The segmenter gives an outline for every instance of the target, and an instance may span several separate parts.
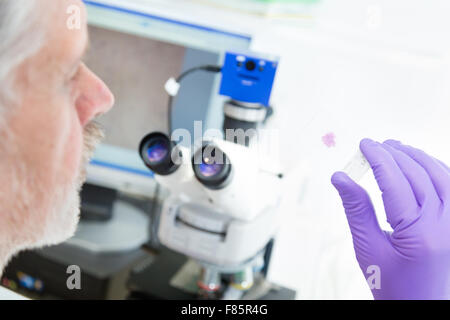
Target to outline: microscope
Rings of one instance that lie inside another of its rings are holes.
[[[271,113],[269,102],[278,63],[278,59],[253,53],[238,53],[230,52],[225,55],[224,66],[204,66],[195,69],[222,74],[220,94],[229,98],[224,105],[224,121],[223,130],[225,139],[216,137],[203,137],[191,147],[183,146],[164,133],[154,132],[144,137],[139,148],[140,156],[147,167],[154,172],[156,181],[171,192],[162,207],[158,231],[159,241],[166,247],[187,257],[197,268],[190,273],[196,284],[190,286],[196,298],[211,299],[261,299],[277,286],[270,285],[266,279],[279,216],[277,210],[280,199],[282,175],[268,168],[266,156],[260,152],[257,134]],[[181,80],[189,71],[176,80],[170,79],[165,87],[170,96],[175,96]],[[281,298],[293,298],[291,292]]]

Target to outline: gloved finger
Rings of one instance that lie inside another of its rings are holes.
[[[448,166],[442,161],[433,157],[433,159],[437,161],[442,167],[450,173],[450,169],[449,166]]]
[[[437,195],[432,182],[429,176],[424,168],[406,154],[395,148],[386,143],[381,144],[392,156],[398,165],[409,182],[418,203],[421,207],[427,201],[439,201],[439,197]]]
[[[401,142],[393,140],[388,140],[386,143],[399,150],[405,153],[413,159],[420,165],[423,167],[429,176],[433,184],[438,196],[442,201],[446,200],[446,201],[450,200],[450,172],[443,167],[442,164],[437,161],[432,157],[427,154],[423,151],[410,146],[404,145]]]
[[[381,144],[370,139],[363,139],[360,144],[360,148],[371,166],[376,180],[381,191],[388,221],[394,231],[401,222],[408,224],[416,217],[410,214],[417,212],[418,205],[414,194],[409,182],[399,167],[390,153],[383,148]]]
[[[380,227],[375,213],[374,208],[369,196],[366,191],[352,180],[343,172],[336,172],[332,177],[331,181],[339,193],[343,204],[352,235],[354,246],[358,256],[366,261],[370,260],[369,258],[374,251],[373,244],[377,243],[384,240],[384,234]]]

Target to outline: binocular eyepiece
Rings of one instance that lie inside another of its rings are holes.
[[[196,178],[201,184],[210,189],[222,189],[230,182],[232,175],[232,165],[227,155],[219,148],[211,142],[206,142],[194,155],[191,160],[194,173]],[[183,160],[182,158],[186,156],[180,148],[163,133],[155,132],[144,137],[140,144],[139,151],[141,157],[147,167],[157,175],[166,176],[175,172],[180,166]]]
[[[164,176],[171,174],[177,170],[181,163],[182,153],[176,146],[176,144],[172,141],[163,133],[155,132],[156,133],[151,133],[144,137],[140,144],[139,150],[141,158],[146,166],[156,174]]]
[[[197,180],[209,189],[222,189],[231,181],[232,173],[232,165],[227,155],[220,149],[212,143],[205,143],[195,154],[192,160],[192,166]]]

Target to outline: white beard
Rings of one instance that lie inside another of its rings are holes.
[[[48,218],[45,223],[42,235],[35,243],[31,244],[27,249],[38,248],[45,246],[54,245],[62,242],[68,239],[74,235],[79,221],[80,209],[80,203],[79,188],[76,184],[62,191],[57,190],[53,203],[54,203],[53,207],[48,214]]]
[[[54,190],[44,190],[39,187],[39,176],[33,177],[24,167],[18,164],[7,172],[7,181],[10,181],[10,199],[5,199],[0,192],[0,214],[4,215],[1,220],[4,225],[0,229],[0,275],[12,256],[23,250],[38,248],[61,243],[74,235],[79,221],[80,211],[80,198],[79,193],[86,176],[86,167],[97,144],[103,136],[102,132],[94,122],[85,127],[84,136],[83,156],[80,169],[75,181],[69,181],[64,185],[60,185]],[[7,139],[11,147],[11,139]],[[10,212],[3,212],[6,208]]]

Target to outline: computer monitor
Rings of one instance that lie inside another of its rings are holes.
[[[228,50],[247,50],[252,39],[247,35],[181,21],[153,14],[148,2],[126,1],[84,1],[87,7],[90,38],[90,47],[85,63],[104,80],[116,97],[116,104],[109,113],[99,118],[98,122],[105,128],[106,138],[98,148],[88,168],[88,183],[104,186],[139,195],[149,195],[154,189],[155,183],[152,173],[143,165],[137,150],[142,137],[152,131],[167,132],[167,106],[168,96],[164,89],[165,82],[171,77],[175,77],[183,71],[196,65],[220,63],[224,52]],[[174,104],[172,128],[184,128],[192,132],[194,120],[201,120],[209,127],[220,128],[222,113],[217,78],[209,74],[201,73],[193,75],[184,83]]]

